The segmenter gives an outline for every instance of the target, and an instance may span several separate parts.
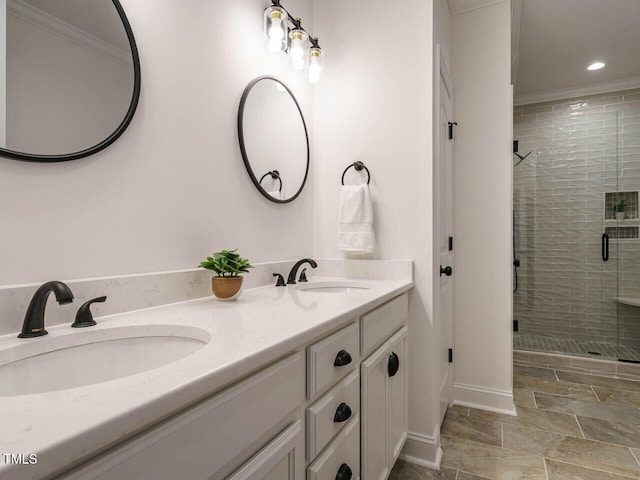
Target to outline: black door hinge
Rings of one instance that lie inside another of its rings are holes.
[[[454,349],[450,348],[448,350],[448,362],[451,363],[453,362],[453,350]]]
[[[453,251],[453,237],[451,236],[449,237],[448,238],[448,249],[449,251]]]
[[[448,122],[448,129],[449,127],[448,134],[448,139],[453,139],[453,127],[458,125],[457,122]]]
[[[518,320],[513,320],[513,330],[514,332],[518,332],[519,329]]]

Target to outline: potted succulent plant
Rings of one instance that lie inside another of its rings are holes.
[[[625,211],[626,203],[625,199],[620,199],[620,200],[614,207],[614,215],[616,219],[621,220],[625,218]]]
[[[249,268],[253,268],[248,259],[242,258],[236,253],[238,249],[232,250],[223,250],[213,254],[213,257],[208,257],[198,265],[201,267],[216,272],[217,276],[212,277],[212,290],[214,294],[219,300],[226,301],[236,300],[240,296],[243,278],[240,274],[248,273]]]

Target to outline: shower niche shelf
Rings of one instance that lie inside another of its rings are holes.
[[[604,230],[610,239],[625,240],[640,240],[640,220],[638,215],[639,209],[639,198],[638,191],[617,191],[615,192],[606,192],[604,200]],[[616,206],[622,202],[624,202],[624,219],[616,218]]]
[[[636,240],[640,239],[640,226],[628,226],[605,226],[605,232],[609,237],[610,239],[625,240]],[[626,221],[619,221],[621,224]]]
[[[639,213],[638,202],[639,198],[638,191],[622,191],[618,192],[606,192],[604,202],[604,217],[605,221],[612,220],[610,221],[616,221],[615,212],[616,205],[623,201],[625,205],[624,213],[626,217],[621,221],[634,220],[638,220],[638,211]]]

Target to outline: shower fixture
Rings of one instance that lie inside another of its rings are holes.
[[[528,152],[525,156],[521,155],[518,151],[518,140],[514,140],[513,143],[513,154],[517,156],[520,160],[513,166],[517,166],[521,164],[532,152],[532,151]]]

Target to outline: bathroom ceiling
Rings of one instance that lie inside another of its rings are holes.
[[[130,47],[121,22],[107,21],[106,20],[118,15],[111,0],[104,0],[88,2],[84,0],[23,0],[23,2],[84,31],[124,51],[129,51]]]
[[[512,80],[514,81],[516,101],[517,97],[542,100],[546,95],[550,100],[554,95],[566,94],[569,89],[574,90],[580,94],[635,87],[640,86],[640,27],[640,0],[513,0],[512,28],[513,34]],[[606,67],[597,71],[587,71],[586,67],[596,60],[606,62]]]

